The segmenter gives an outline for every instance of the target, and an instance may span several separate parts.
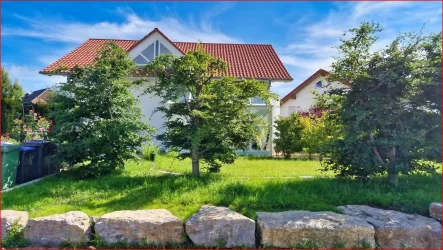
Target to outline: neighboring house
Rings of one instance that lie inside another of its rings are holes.
[[[26,93],[22,100],[23,100],[23,103],[28,104],[47,104],[49,100],[51,90],[48,88],[44,88],[46,89],[42,89],[34,91],[30,93]]]
[[[322,94],[326,91],[333,88],[343,88],[349,86],[340,82],[327,82],[326,78],[328,77],[329,72],[323,69],[320,69],[312,75],[293,90],[281,99],[280,106],[281,109],[280,114],[283,117],[288,117],[291,113],[296,112],[308,111],[315,103],[315,96],[312,92],[317,92],[318,94]]]
[[[160,31],[156,28],[140,40],[96,39],[89,39],[78,47],[66,55],[44,69],[39,73],[49,75],[53,75],[55,70],[61,66],[66,66],[69,68],[91,64],[96,56],[97,52],[106,41],[112,41],[128,52],[131,58],[135,61],[138,66],[142,67],[159,55],[164,54],[172,54],[178,56],[183,55],[189,51],[197,48],[198,43],[192,42],[173,42]],[[269,84],[269,89],[273,82],[290,82],[292,79],[271,45],[243,44],[202,43],[204,50],[214,56],[217,56],[228,63],[228,74],[234,77],[248,79],[254,78]],[[263,128],[262,135],[256,142],[251,144],[251,153],[269,154],[272,150],[272,144],[274,132],[274,121],[280,114],[280,106],[278,101],[273,101],[271,110],[267,109],[263,101],[257,98],[251,99],[250,106],[253,111],[262,115],[263,118],[270,122],[267,128]],[[163,129],[164,120],[161,113],[153,113],[154,109],[159,106],[160,101],[159,97],[150,95],[144,95],[139,97],[144,114],[150,118],[150,123],[161,132]],[[155,79],[148,77],[145,86],[149,86]],[[254,151],[252,145],[261,145],[262,149]],[[69,69],[56,74],[63,75],[69,75]],[[133,94],[138,97],[141,91],[133,89]],[[133,75],[131,79],[139,79],[139,76]]]

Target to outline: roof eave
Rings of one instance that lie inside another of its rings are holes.
[[[50,72],[39,71],[39,74],[51,76],[55,75],[62,76],[66,76],[70,73],[66,72],[62,72],[58,73]]]

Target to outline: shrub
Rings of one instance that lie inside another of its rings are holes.
[[[276,145],[276,151],[282,152],[285,158],[290,158],[292,153],[298,152],[302,150],[302,131],[303,127],[300,121],[298,113],[292,113],[289,117],[281,118],[276,121],[276,127],[275,125],[276,130],[275,134],[277,137],[274,141]]]
[[[29,115],[25,115],[22,119],[17,119],[14,121],[14,125],[11,130],[10,137],[18,141],[41,140],[48,139],[48,135],[52,128],[52,121],[48,120],[37,113],[30,111]]]
[[[30,244],[24,237],[24,235],[23,228],[21,224],[19,224],[19,218],[12,223],[8,233],[2,240],[2,248],[21,248],[29,246]]]
[[[147,160],[151,160],[151,153],[155,153],[156,155],[160,152],[159,147],[152,143],[152,142],[148,142],[144,144],[141,149],[142,154],[142,158]]]
[[[134,72],[136,66],[127,53],[116,44],[108,41],[99,52],[93,66],[77,67],[73,69],[66,82],[60,83],[55,90],[55,94],[51,99],[50,105],[53,111],[52,115],[57,122],[54,127],[54,137],[60,144],[59,157],[70,165],[83,162],[90,175],[98,176],[123,168],[126,160],[134,158],[136,149],[153,131],[152,127],[143,121],[143,116],[139,102],[129,90],[134,87],[134,83],[125,78]]]

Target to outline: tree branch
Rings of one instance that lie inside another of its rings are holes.
[[[381,165],[385,165],[385,163],[381,157],[377,147],[376,146],[372,146],[372,150],[375,155],[377,159],[380,163]],[[374,143],[375,142],[374,137],[372,133],[369,133],[369,138],[371,143]]]
[[[378,86],[372,87],[374,88],[369,89],[367,93],[370,93],[376,90],[382,86],[383,84],[379,82],[377,85]]]

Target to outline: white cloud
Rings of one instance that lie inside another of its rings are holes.
[[[395,9],[406,7],[411,5],[411,2],[394,2],[386,1],[384,2],[359,2],[355,5],[353,13],[353,19],[361,18],[362,17],[367,16],[374,13],[378,15],[387,13],[392,11]]]
[[[164,33],[173,41],[194,41],[232,43],[241,43],[241,40],[230,36],[212,28],[210,21],[211,16],[206,16],[203,23],[197,27],[192,25],[185,21],[177,19],[173,17],[166,17],[158,21],[156,21],[141,17],[128,9],[118,9],[118,13],[124,15],[125,21],[121,23],[105,21],[91,24],[82,22],[70,21],[56,21],[49,19],[37,19],[19,15],[14,15],[25,22],[30,28],[12,27],[3,27],[2,36],[21,36],[38,38],[46,40],[73,43],[79,43],[83,42],[89,38],[105,38],[128,39],[140,39],[155,28],[159,28]],[[216,13],[221,13],[223,9]],[[224,10],[228,9],[225,6]]]
[[[298,57],[294,56],[282,55],[280,58],[284,64],[291,66],[296,67],[305,71],[313,73],[321,68],[326,70],[330,69],[331,63],[333,62],[333,58],[329,57],[319,58],[314,58],[312,59],[304,57]]]
[[[320,55],[326,54],[330,54],[335,53],[336,49],[329,45],[325,45],[325,46],[317,44],[314,42],[308,42],[304,43],[294,43],[289,45],[281,51],[284,53],[304,54],[315,55],[321,54]]]
[[[426,26],[425,32],[434,31],[441,31],[441,3],[422,3],[400,2],[360,2],[356,3],[344,4],[337,5],[337,8],[333,8],[325,15],[316,19],[311,18],[310,23],[305,25],[300,25],[296,38],[286,46],[279,50],[279,54],[282,61],[287,67],[294,80],[290,85],[292,89],[288,89],[287,85],[277,84],[273,90],[283,96],[297,86],[316,71],[321,68],[328,70],[334,60],[333,57],[338,55],[337,51],[334,47],[340,44],[340,38],[343,33],[351,28],[358,27],[362,21],[374,21],[380,23],[385,30],[380,36],[379,40],[373,46],[372,51],[377,51],[382,49],[389,45],[400,32],[409,31],[419,31],[423,23],[430,21]],[[287,24],[288,29],[292,28],[294,23],[300,24],[303,17]]]
[[[62,76],[49,76],[37,74],[41,68],[25,66],[21,66],[13,64],[6,63],[4,66],[6,71],[8,72],[9,76],[12,81],[18,80],[23,87],[26,92],[33,91],[44,88],[51,87],[55,84],[66,80],[66,77]]]
[[[129,8],[119,8],[113,12],[124,17],[124,22],[115,22],[105,21],[93,23],[89,23],[67,20],[37,18],[14,14],[13,17],[18,19],[22,22],[20,26],[2,26],[2,36],[13,36],[30,37],[50,41],[60,42],[56,48],[41,53],[32,64],[25,64],[21,65],[5,62],[3,64],[13,80],[17,78],[27,92],[51,86],[61,81],[65,80],[65,77],[40,75],[38,72],[64,55],[89,38],[140,39],[155,28],[158,28],[173,41],[194,41],[230,43],[243,43],[240,39],[228,35],[215,29],[211,23],[212,19],[232,7],[233,3],[217,5],[217,11],[206,14],[201,17],[202,21],[199,26],[192,22],[189,22],[172,17],[164,17],[157,21],[142,17],[138,15]]]

